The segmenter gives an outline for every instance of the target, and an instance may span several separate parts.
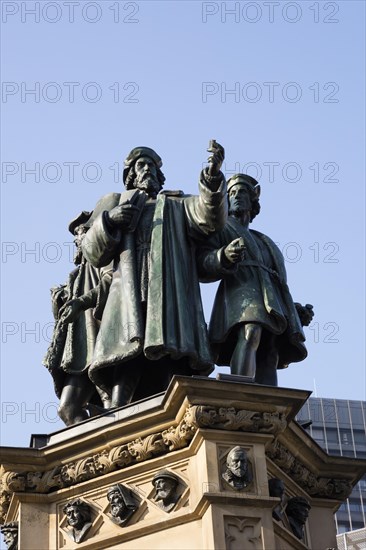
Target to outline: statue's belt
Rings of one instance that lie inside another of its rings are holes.
[[[151,248],[151,243],[145,242],[141,242],[136,245],[136,250],[148,250],[148,252]]]
[[[240,264],[241,266],[245,266],[258,267],[265,270],[266,271],[275,278],[282,283],[282,279],[278,273],[278,272],[268,267],[262,263],[254,260],[243,260]]]

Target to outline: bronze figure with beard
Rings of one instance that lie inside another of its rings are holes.
[[[236,446],[230,450],[227,456],[226,463],[226,469],[222,476],[225,481],[235,490],[241,490],[247,487],[251,481],[251,476],[248,463],[246,450],[239,446]]]
[[[207,374],[214,369],[202,305],[194,251],[198,243],[224,226],[227,216],[226,181],[220,170],[224,157],[224,150],[219,144],[211,143],[209,165],[201,172],[198,196],[186,195],[181,191],[163,191],[164,176],[161,170],[162,161],[159,155],[149,147],[135,147],[126,158],[123,177],[126,190],[121,193],[118,201],[113,207],[109,204],[94,221],[82,243],[83,256],[97,269],[114,261],[113,276],[96,343],[89,376],[94,384],[109,396],[112,408],[123,406],[134,400],[143,398],[165,390],[174,374]],[[108,194],[99,203],[108,202]]]
[[[179,478],[174,474],[168,470],[161,470],[155,474],[152,482],[155,488],[156,492],[155,500],[158,504],[160,508],[166,512],[170,512],[174,508],[176,504],[179,499],[179,495],[177,493],[177,488],[179,484]]]

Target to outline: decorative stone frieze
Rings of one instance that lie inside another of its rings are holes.
[[[266,454],[270,458],[284,471],[302,487],[310,496],[317,497],[340,499],[346,499],[352,491],[352,484],[349,480],[345,479],[316,476],[296,457],[278,441],[275,440],[267,449]]]

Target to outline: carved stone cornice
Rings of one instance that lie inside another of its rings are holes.
[[[136,463],[148,460],[160,455],[183,448],[188,446],[198,428],[263,433],[275,435],[284,430],[286,426],[286,419],[283,413],[256,412],[232,407],[217,407],[206,405],[191,405],[186,410],[182,419],[177,425],[173,425],[163,431],[135,439],[129,442],[62,465],[57,466],[51,470],[41,471],[7,471],[3,470],[0,476],[0,522],[4,520],[10,501],[11,493],[16,492],[29,492],[46,494],[52,490],[62,489],[109,473]]]
[[[320,497],[341,500],[347,499],[352,490],[353,484],[348,480],[344,478],[337,478],[317,476],[277,440],[274,440],[267,448],[266,455],[274,461],[277,466],[287,474],[312,497]]]
[[[195,411],[196,419],[196,424],[201,428],[211,428],[235,431],[262,433],[276,435],[283,431],[287,427],[286,415],[281,412],[256,412],[251,410],[239,409],[232,407],[197,406]]]

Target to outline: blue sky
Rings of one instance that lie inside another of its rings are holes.
[[[217,139],[226,148],[225,174],[243,171],[261,179],[261,212],[252,227],[269,235],[285,254],[290,289],[295,300],[313,304],[317,317],[306,332],[309,358],[279,373],[280,386],[317,390],[318,396],[365,400],[364,311],[364,150],[364,2],[204,2],[194,1],[74,2],[74,14],[68,2],[2,2],[2,144],[1,223],[2,239],[1,320],[2,336],[1,391],[2,407],[1,444],[27,447],[31,433],[48,433],[63,427],[56,417],[57,402],[49,374],[41,364],[51,336],[52,319],[49,288],[65,281],[72,268],[72,238],[67,229],[69,221],[82,210],[90,210],[103,194],[122,189],[122,161],[131,149],[139,144],[153,147],[163,158],[166,187],[196,194],[199,172],[207,158],[208,139]],[[216,285],[204,285],[202,295],[208,320]]]

